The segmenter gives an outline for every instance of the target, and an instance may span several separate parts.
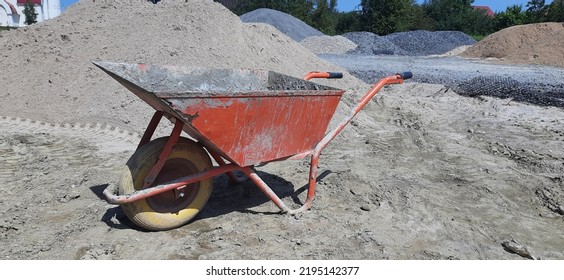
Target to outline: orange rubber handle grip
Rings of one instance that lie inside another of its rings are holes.
[[[305,80],[309,80],[313,78],[317,78],[334,79],[339,79],[343,78],[343,74],[339,72],[316,72],[315,71],[308,73],[304,78]]]

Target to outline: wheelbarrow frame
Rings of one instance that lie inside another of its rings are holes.
[[[218,153],[204,143],[200,142],[212,158],[217,162],[218,166],[202,172],[183,177],[155,186],[151,186],[164,165],[178,140],[183,129],[187,125],[184,121],[162,111],[155,112],[138,145],[137,149],[146,144],[150,141],[158,125],[164,116],[174,123],[174,127],[157,161],[153,166],[143,182],[143,188],[132,193],[123,195],[115,195],[115,188],[106,188],[103,193],[109,204],[125,204],[148,198],[172,190],[180,190],[193,183],[208,179],[223,174],[227,174],[233,182],[241,182],[245,180],[237,177],[234,172],[238,170],[242,172],[283,212],[292,214],[302,212],[311,208],[315,195],[320,154],[328,145],[350,122],[385,85],[400,84],[412,77],[412,72],[405,72],[383,78],[376,83],[360,100],[347,116],[321,139],[312,150],[285,158],[273,160],[274,161],[297,159],[302,159],[310,156],[310,169],[308,181],[308,190],[306,199],[302,206],[296,209],[289,208],[273,190],[261,179],[252,166],[241,166],[236,163],[228,162]],[[310,72],[304,79],[322,78],[333,79],[342,77],[341,73],[321,72]]]

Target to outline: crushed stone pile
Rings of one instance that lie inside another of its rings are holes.
[[[564,107],[564,93],[562,86],[533,83],[520,82],[510,77],[506,77],[494,75],[488,76],[480,76],[460,82],[452,88],[459,94],[469,96],[492,96],[505,99],[510,98],[515,101],[524,102],[538,105],[547,106]]]
[[[431,56],[366,56],[360,57],[352,55],[319,55],[324,59],[348,69],[350,73],[370,84],[376,83],[380,79],[393,73],[408,70],[415,75],[407,82],[414,82],[432,84],[441,84],[452,89],[457,93],[466,96],[492,96],[503,99],[510,98],[515,101],[523,102],[543,106],[552,106],[564,108],[564,85],[562,77],[564,77],[564,68],[558,68],[541,65],[506,65],[495,63],[485,63],[460,57]]]
[[[265,23],[271,25],[294,40],[299,42],[309,37],[316,36],[320,36],[324,35],[322,32],[312,27],[295,17],[286,13],[275,10],[265,8],[261,8],[242,15],[239,17],[243,22],[250,23]]]
[[[52,122],[104,122],[135,132],[142,132],[154,110],[90,62],[95,61],[105,61],[217,68],[233,68],[266,69],[301,78],[310,71],[347,71],[320,59],[298,43],[283,35],[273,27],[263,24],[245,24],[234,14],[220,4],[207,0],[165,0],[156,5],[144,1],[132,5],[128,0],[100,1],[83,0],[71,6],[57,18],[15,30],[0,32],[0,69],[11,69],[2,73],[0,79],[3,89],[0,93],[0,116],[23,117]],[[362,82],[350,75],[345,74],[345,78],[336,81],[320,80],[314,82],[345,89],[367,86]]]
[[[504,29],[488,36],[460,55],[471,58],[497,58],[510,63],[538,64],[551,66],[564,67],[564,23],[539,23],[534,24],[515,26]]]
[[[357,44],[358,48],[350,52],[350,54],[367,55],[398,55],[417,56],[442,55],[461,47],[475,44],[476,42],[473,38],[461,32],[455,31],[433,31],[418,30],[416,31],[400,32],[382,36],[369,32],[351,32],[342,35]]]
[[[471,37],[462,32],[456,31],[435,31],[415,30],[417,31],[400,32],[382,36],[369,32],[351,32],[341,35],[356,44],[356,48],[348,50],[348,54],[367,55],[398,55],[417,56],[440,55],[450,52],[460,47],[473,45],[477,42]],[[241,20],[245,22],[265,23],[273,26],[280,31],[296,41],[301,42],[309,38],[303,45],[317,54],[343,54],[343,50],[353,45],[344,42],[342,38],[338,37],[332,38],[323,34],[323,33],[300,20],[286,13],[270,9],[262,8],[247,13],[240,16]],[[327,43],[327,46],[315,45],[318,43]]]
[[[357,44],[346,38],[342,36],[328,36],[325,35],[321,36],[316,36],[307,38],[300,42],[306,48],[317,54],[344,54],[357,48]]]
[[[415,30],[417,31],[399,32],[390,34],[382,37],[384,37],[408,53],[406,55],[415,56],[438,55],[446,53],[461,46],[472,45],[477,42],[471,37],[459,31],[437,31]]]
[[[350,51],[349,54],[368,55],[407,55],[407,52],[398,47],[398,46],[387,39],[381,36],[379,36],[371,32],[349,32],[342,35],[358,45],[356,49]]]

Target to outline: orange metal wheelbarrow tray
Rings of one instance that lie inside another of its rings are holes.
[[[384,85],[401,83],[413,75],[409,72],[390,76],[382,79],[367,92],[348,116],[326,134],[327,128],[344,91],[310,82],[311,78],[342,78],[342,73],[310,72],[303,80],[266,70],[216,69],[104,62],[93,62],[100,68],[156,110],[135,152],[128,161],[116,187],[105,188],[104,195],[110,204],[120,204],[128,218],[141,227],[150,230],[166,230],[184,225],[197,215],[207,202],[212,190],[212,177],[225,173],[235,182],[242,181],[233,172],[238,170],[244,173],[282,212],[295,213],[309,209],[314,200],[319,156],[322,151]],[[253,167],[259,164],[289,159],[311,158],[307,198],[299,209],[290,209],[257,174]],[[163,116],[175,124],[170,136],[151,140],[156,129]],[[180,136],[183,130],[191,139]],[[217,166],[212,165],[211,157],[216,162]]]

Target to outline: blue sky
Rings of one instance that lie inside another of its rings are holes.
[[[488,0],[490,1],[484,0],[475,0],[473,5],[480,5],[489,6],[496,12],[505,11],[506,7],[512,5],[519,4],[525,7],[529,0]],[[360,0],[338,0],[338,9],[341,11],[350,11],[354,9],[354,8],[360,4]],[[77,1],[78,0],[61,0],[61,7],[63,10]],[[417,3],[422,3],[424,0],[418,0]],[[552,0],[549,0],[545,3],[548,4],[552,2]]]
[[[79,1],[77,0],[61,0],[61,10],[63,10],[67,8],[69,6]],[[346,2],[348,1],[343,1]]]

